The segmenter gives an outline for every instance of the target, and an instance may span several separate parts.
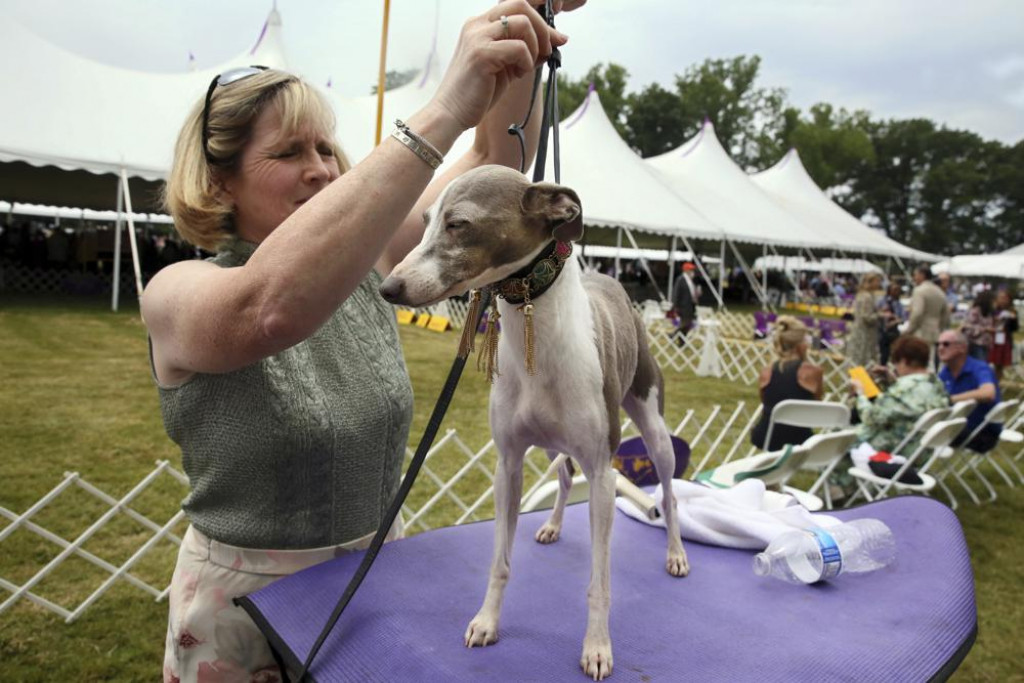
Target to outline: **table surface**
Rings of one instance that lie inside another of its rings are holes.
[[[614,661],[613,681],[791,681],[798,680],[917,681],[949,676],[973,644],[977,621],[969,554],[957,518],[945,505],[928,498],[905,496],[834,513],[841,518],[875,517],[893,529],[898,548],[897,564],[870,574],[842,576],[831,583],[803,587],[752,574],[752,552],[686,543],[692,573],[686,578],[673,578],[664,571],[665,532],[617,514],[613,534],[611,627]],[[561,540],[546,547],[531,538],[548,513],[529,513],[520,517],[498,643],[485,648],[465,649],[462,634],[484,595],[493,538],[493,521],[436,530],[386,545],[364,583],[315,660],[311,673],[320,681],[585,681],[578,663],[586,620],[586,588],[590,571],[589,527],[586,504],[568,507]],[[344,556],[273,583],[242,602],[287,662],[297,670],[362,556]]]

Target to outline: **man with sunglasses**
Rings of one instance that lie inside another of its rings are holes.
[[[968,355],[968,341],[960,331],[948,330],[941,333],[938,343],[938,358],[944,365],[939,374],[952,404],[974,399],[979,403],[968,417],[966,426],[952,444],[958,446],[982,423],[989,410],[1001,400],[1001,393],[993,371],[988,364]],[[989,452],[998,442],[1002,425],[990,424],[967,444],[968,448],[980,453]]]

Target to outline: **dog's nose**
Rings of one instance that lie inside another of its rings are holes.
[[[393,276],[389,276],[384,280],[379,289],[381,296],[387,301],[394,304],[399,303],[404,291],[404,280]]]

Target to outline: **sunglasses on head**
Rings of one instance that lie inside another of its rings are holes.
[[[206,95],[202,117],[202,142],[204,155],[208,163],[215,163],[216,159],[209,153],[209,129],[208,131],[210,106],[213,94],[218,86],[226,86],[267,70],[269,67],[258,65],[235,68],[218,75],[211,82]]]

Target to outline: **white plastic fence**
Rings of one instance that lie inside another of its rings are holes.
[[[0,605],[0,616],[22,599],[57,614],[70,624],[120,580],[133,586],[159,601],[166,597],[172,568],[169,564],[162,582],[147,581],[132,573],[132,569],[163,540],[179,545],[181,540],[173,531],[185,518],[180,509],[166,519],[153,520],[134,509],[131,504],[154,485],[165,484],[168,478],[179,486],[182,498],[187,490],[187,477],[165,461],[158,461],[156,467],[120,498],[105,492],[76,473],[65,473],[63,480],[21,514],[0,506],[0,515],[10,523],[0,530],[0,551],[8,561],[5,566],[20,564],[9,541],[16,532],[28,532],[56,546],[58,553],[22,582],[0,576],[0,586],[9,593]],[[402,514],[409,534],[440,527],[493,518],[493,473],[498,452],[492,440],[475,450],[466,444],[455,429],[450,429],[433,445]],[[723,461],[746,452],[747,434],[760,413],[760,406],[750,407],[741,402],[732,407],[713,406],[705,415],[688,409],[673,432],[687,440],[693,450],[691,465]],[[63,605],[42,595],[54,586],[46,581],[61,581],[55,573],[64,562],[75,556],[102,570],[102,578],[88,596],[73,605]],[[87,551],[83,545],[121,515],[146,528],[146,538],[118,565],[102,557],[106,553],[93,542]],[[72,517],[81,514],[81,501],[71,501],[64,495],[75,487],[103,504],[104,510],[74,539],[68,540],[33,521],[45,507],[57,515]],[[555,476],[543,451],[531,449],[525,458],[524,496]],[[623,426],[623,439],[637,435],[629,420]]]

